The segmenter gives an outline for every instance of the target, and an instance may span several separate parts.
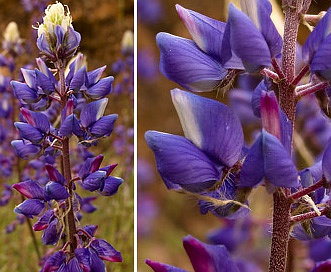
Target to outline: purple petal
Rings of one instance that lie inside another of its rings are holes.
[[[297,187],[300,185],[298,180],[298,176],[296,168],[289,154],[285,149],[281,142],[274,136],[265,131],[262,131],[262,141],[263,151],[265,170],[265,175],[268,180],[275,185],[281,187]]]
[[[245,187],[253,187],[259,184],[262,180],[265,175],[264,168],[264,162],[262,144],[262,137],[260,136],[254,143],[250,149],[244,161],[240,175],[240,186]]]
[[[272,57],[276,57],[281,54],[282,46],[282,39],[270,17],[272,10],[271,3],[267,0],[252,0],[254,1],[248,0],[244,0],[246,1],[241,1],[241,5],[242,9],[249,17],[253,21],[255,25],[260,31],[264,37],[267,43],[271,53]]]
[[[90,263],[91,265],[90,256],[90,251],[86,248],[78,248],[74,250],[74,252],[75,256],[79,265],[82,269],[82,271],[86,272],[90,272]]]
[[[43,209],[45,208],[45,204],[44,201],[37,199],[28,199],[26,200],[17,206],[15,207],[14,212],[25,215],[31,218],[40,214]]]
[[[66,258],[66,255],[62,250],[55,253],[47,259],[43,267],[43,272],[48,272],[57,271],[58,268],[65,262]]]
[[[77,137],[82,137],[84,134],[83,130],[82,130],[76,117],[75,114],[71,114],[63,121],[61,125],[60,130],[61,135],[69,137],[73,132]]]
[[[102,190],[100,190],[100,194],[104,196],[110,196],[116,194],[120,185],[123,183],[123,179],[116,177],[107,177],[104,182],[104,186]]]
[[[57,182],[49,181],[45,186],[45,195],[48,201],[53,199],[57,201],[66,199],[70,196],[68,192],[64,186]]]
[[[97,225],[88,225],[83,228],[83,229],[92,236],[94,236],[98,227]]]
[[[100,99],[106,96],[111,93],[112,89],[112,84],[114,80],[114,77],[112,76],[108,76],[108,77],[101,79],[95,84],[88,88],[86,92],[88,96],[92,98],[93,99]]]
[[[68,267],[68,271],[73,272],[84,272],[84,271],[81,266],[80,266],[78,261],[76,257],[73,258],[69,261],[67,265]],[[87,272],[86,269],[85,272]]]
[[[31,111],[25,108],[21,108],[21,112],[25,119],[26,119],[27,123],[35,127],[41,131],[46,134],[49,133],[50,129],[50,123],[48,118],[45,114],[38,112]]]
[[[34,70],[27,69],[21,68],[21,72],[25,81],[26,84],[32,89],[36,90],[36,74]]]
[[[62,45],[66,31],[65,30],[62,26],[57,24],[58,25],[55,25],[54,29],[54,33],[56,37],[56,50],[59,50]]]
[[[280,141],[274,136],[263,130],[262,133],[255,142],[249,152],[244,162],[242,169],[240,180],[240,185],[244,187],[248,186],[248,187],[257,185],[261,180],[264,177],[274,185],[280,187],[298,187],[299,185],[297,170],[289,154]]]
[[[255,115],[255,116],[260,117],[261,117],[261,95],[262,91],[267,91],[268,89],[266,85],[264,80],[262,80],[259,84],[254,90],[254,91],[252,95],[252,108]]]
[[[191,261],[194,271],[199,272],[239,272],[239,271],[235,263],[232,259],[228,251],[225,246],[221,245],[209,245],[201,242],[197,239],[191,236],[187,236],[183,238],[183,244],[186,251]]]
[[[312,73],[315,73],[327,81],[331,81],[331,63],[330,65],[331,57],[331,48],[330,50],[331,44],[331,34],[324,39],[322,43],[319,47],[312,60],[310,69]]]
[[[21,122],[15,122],[14,124],[17,129],[18,129],[21,138],[28,140],[33,143],[35,144],[42,143],[40,142],[44,139],[44,135],[37,129],[29,124]]]
[[[230,40],[225,42],[223,46],[227,47],[229,42],[232,50],[242,61],[246,70],[251,73],[255,72],[265,67],[271,66],[271,56],[270,51],[265,39],[261,33],[247,15],[242,12],[236,8],[233,4],[229,4],[229,15],[228,22],[225,28],[229,28],[229,32]],[[228,62],[229,57],[222,57],[222,63]]]
[[[328,182],[330,183],[331,181],[331,144],[329,144],[326,148],[323,155],[322,164],[322,168],[323,174]]]
[[[41,72],[37,69],[35,69],[36,77],[36,84],[41,87],[43,91],[45,94],[49,94],[55,91],[55,87],[54,84],[51,79],[48,78],[48,76]]]
[[[22,194],[24,196],[28,198],[31,198],[43,200],[44,199],[44,195],[43,190],[38,183],[32,180],[27,180],[13,185],[12,187]]]
[[[42,53],[43,53],[49,57],[52,58],[54,57],[52,49],[51,49],[46,37],[44,33],[37,38],[37,46]]]
[[[104,98],[99,100],[86,104],[83,108],[81,112],[80,118],[82,126],[86,128],[101,118],[103,115],[108,102],[108,98]]]
[[[185,88],[197,91],[209,91],[217,87],[221,80],[226,76],[227,72],[216,60],[202,51],[190,40],[168,34],[169,33],[160,33],[155,37],[160,51],[160,68],[162,73],[169,79],[177,83]]]
[[[172,99],[178,114],[184,131],[185,137],[192,141],[195,145],[201,149],[212,158],[221,164],[230,167],[238,161],[243,144],[243,133],[239,119],[231,109],[225,105],[217,101],[182,91],[178,89],[171,90]]]
[[[315,54],[319,49],[324,40],[331,32],[331,7],[319,22],[311,33],[306,40],[302,48],[302,50],[303,60],[308,64],[310,64]]]
[[[86,80],[86,67],[84,66],[78,70],[74,75],[70,83],[70,89],[74,90],[75,91],[79,91],[81,87],[82,87]]]
[[[100,189],[100,188],[103,184],[103,182],[106,176],[106,172],[104,171],[100,171],[98,170],[87,176],[84,180],[82,184],[82,188],[86,190],[93,191]]]
[[[81,40],[81,36],[79,32],[75,31],[71,26],[69,26],[67,31],[66,34],[67,37],[65,46],[66,56],[69,56],[74,53],[79,45]]]
[[[103,155],[101,154],[97,156],[92,158],[87,158],[82,166],[79,171],[78,176],[83,180],[90,174],[98,170],[101,164],[103,159]]]
[[[14,93],[14,94],[17,98],[27,103],[33,103],[38,101],[39,96],[38,96],[36,91],[30,88],[27,84],[15,81],[11,81],[11,83],[10,83],[13,89]]]
[[[176,9],[180,17],[183,21],[185,25],[190,33],[194,41],[202,51],[214,58],[219,60],[223,35],[225,27],[225,23],[218,21],[213,19],[191,10],[183,8],[183,7],[177,4]]]
[[[179,185],[189,191],[201,191],[209,188],[214,185],[216,181],[220,179],[220,173],[216,168],[213,162],[199,149],[187,139],[181,136],[180,136],[153,131],[149,131],[145,133],[145,138],[149,147],[153,150],[156,160],[158,170],[168,189],[178,189]]]
[[[154,272],[187,272],[187,271],[170,265],[158,262],[157,262],[147,259],[146,262],[146,264],[152,268]]]
[[[55,218],[50,222],[48,227],[44,230],[42,237],[42,243],[45,245],[55,245],[58,241],[59,240],[62,228],[61,224],[57,218]]]
[[[99,81],[101,77],[103,72],[105,71],[106,67],[107,66],[104,66],[94,70],[87,73],[87,87],[90,87],[95,84]]]
[[[102,259],[106,261],[115,262],[122,262],[122,257],[120,252],[119,252],[114,248],[106,241],[102,239],[93,239],[93,240],[90,245],[96,252],[98,256]]]
[[[102,117],[98,120],[90,127],[89,131],[93,136],[98,137],[109,136],[113,130],[114,126],[115,123],[118,117],[118,115],[116,114],[112,114],[110,115],[104,116]]]
[[[39,154],[41,150],[41,147],[37,145],[31,144],[23,144],[25,143],[21,140],[15,140],[11,142],[11,144],[15,151],[17,155],[18,156],[26,160],[36,158]]]
[[[99,258],[97,254],[93,249],[89,248],[90,254],[91,266],[91,271],[95,271],[106,272],[106,268],[104,263],[102,259]]]

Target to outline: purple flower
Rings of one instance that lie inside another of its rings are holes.
[[[311,72],[316,74],[326,81],[330,81],[331,79],[330,53],[331,35],[330,23],[331,17],[331,10],[330,8],[316,26],[303,45],[302,50],[303,60],[308,64],[310,64],[310,68]]]
[[[240,58],[247,72],[255,72],[265,67],[271,66],[271,58],[279,56],[282,48],[282,40],[273,23],[270,18],[272,8],[269,1],[254,0],[253,2],[245,0],[241,2],[243,12],[239,10],[232,4],[229,5],[229,17],[226,26],[222,46],[222,50],[221,54],[222,62],[226,66],[228,61],[231,57],[234,54]]]
[[[106,241],[102,239],[98,239],[94,238],[90,244],[91,249],[92,249],[96,252],[97,256],[103,260],[111,262],[122,262],[122,257],[120,252],[119,252],[114,248]]]
[[[176,4],[177,11],[181,18],[184,22],[194,41],[171,35],[167,33],[159,33],[156,38],[157,43],[160,50],[160,71],[169,79],[176,82],[184,88],[196,91],[209,91],[217,87],[221,81],[227,74],[228,70],[221,65],[220,53],[225,27],[225,23],[215,20],[193,11],[184,8]],[[234,56],[228,63],[229,67],[233,69],[242,69],[243,67],[240,60]]]
[[[44,264],[42,271],[43,272],[47,272],[58,271],[59,267],[64,263],[65,263],[66,257],[65,253],[61,250],[60,250],[48,258]]]
[[[216,101],[175,89],[171,93],[174,104],[178,113],[184,131],[185,137],[168,134],[154,131],[148,131],[145,135],[146,141],[155,154],[158,169],[166,185],[170,189],[177,189],[181,187],[189,191],[196,192],[200,192],[213,186],[221,177],[223,167],[231,167],[238,161],[243,144],[243,132],[239,121],[236,115],[226,106]]]
[[[81,35],[73,29],[73,27],[71,23],[72,21],[68,7],[63,5],[62,3],[57,3],[52,5],[49,5],[45,11],[45,15],[43,18],[43,23],[38,26],[38,33],[37,46],[42,53],[51,61],[64,60],[72,56],[75,52],[80,43]]]
[[[233,260],[225,246],[221,245],[211,245],[203,243],[197,239],[191,236],[187,236],[183,238],[183,244],[186,251],[190,259],[194,271],[199,272],[247,272],[251,270],[239,270],[239,264],[241,268],[246,266],[241,263]],[[146,260],[146,263],[156,272],[184,272],[185,270],[165,264],[160,263],[149,260]]]

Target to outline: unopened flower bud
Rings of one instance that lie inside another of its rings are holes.
[[[46,57],[51,61],[64,60],[72,56],[75,52],[80,43],[81,37],[79,33],[75,31],[72,25],[72,17],[71,19],[69,8],[58,1],[57,4],[49,5],[45,11],[45,15],[43,18],[43,23],[38,26],[38,33],[37,46]]]
[[[10,22],[7,26],[3,34],[4,39],[3,44],[3,49],[8,51],[9,52],[13,52],[16,54],[20,54],[22,51],[22,39],[20,38],[20,34],[16,22]]]

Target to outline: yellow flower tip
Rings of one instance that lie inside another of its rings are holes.
[[[3,36],[5,41],[11,43],[11,44],[20,43],[21,41],[20,35],[17,24],[16,22],[10,22],[7,26],[4,32]]]
[[[66,32],[68,28],[68,27],[73,25],[72,24],[72,19],[68,6],[63,4],[59,2],[55,2],[57,3],[49,5],[48,6],[45,11],[45,15],[43,18],[43,23],[38,26],[38,38],[41,34],[45,33],[47,35],[53,35],[54,33],[54,28],[56,25],[60,25]]]

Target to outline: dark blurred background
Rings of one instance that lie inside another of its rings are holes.
[[[144,140],[144,133],[148,130],[156,130],[174,134],[183,135],[179,120],[170,98],[170,90],[180,86],[168,80],[158,71],[159,59],[159,51],[156,45],[155,37],[158,32],[168,32],[175,35],[190,38],[189,34],[175,9],[175,4],[179,4],[184,7],[222,21],[226,21],[227,7],[230,1],[169,0],[138,0],[138,135],[138,264],[138,271],[151,271],[149,267],[144,264],[146,258],[170,264],[192,272],[192,268],[182,245],[183,236],[190,234],[205,242],[208,232],[223,225],[222,221],[211,215],[200,215],[196,199],[167,190],[157,172],[154,157]],[[270,223],[272,205],[270,201],[271,197],[266,194],[264,189],[257,189],[250,198],[250,204],[255,221],[269,225]],[[258,241],[255,246],[247,247],[241,250],[242,257],[253,259],[265,268],[268,262],[269,246],[269,239],[266,234],[266,239]],[[273,1],[274,9],[273,15],[276,26],[281,30],[283,16],[281,8],[281,1]],[[327,10],[330,5],[330,1],[313,1],[309,13],[316,14],[323,10]],[[305,26],[300,26],[298,41],[302,44],[309,33]],[[216,99],[227,99],[227,95],[219,94],[215,91],[202,95]],[[296,261],[300,262],[307,253],[303,249],[296,252]],[[261,235],[261,229],[256,233],[257,237]],[[232,1],[239,7],[238,1]],[[257,201],[254,195],[259,195]]]

